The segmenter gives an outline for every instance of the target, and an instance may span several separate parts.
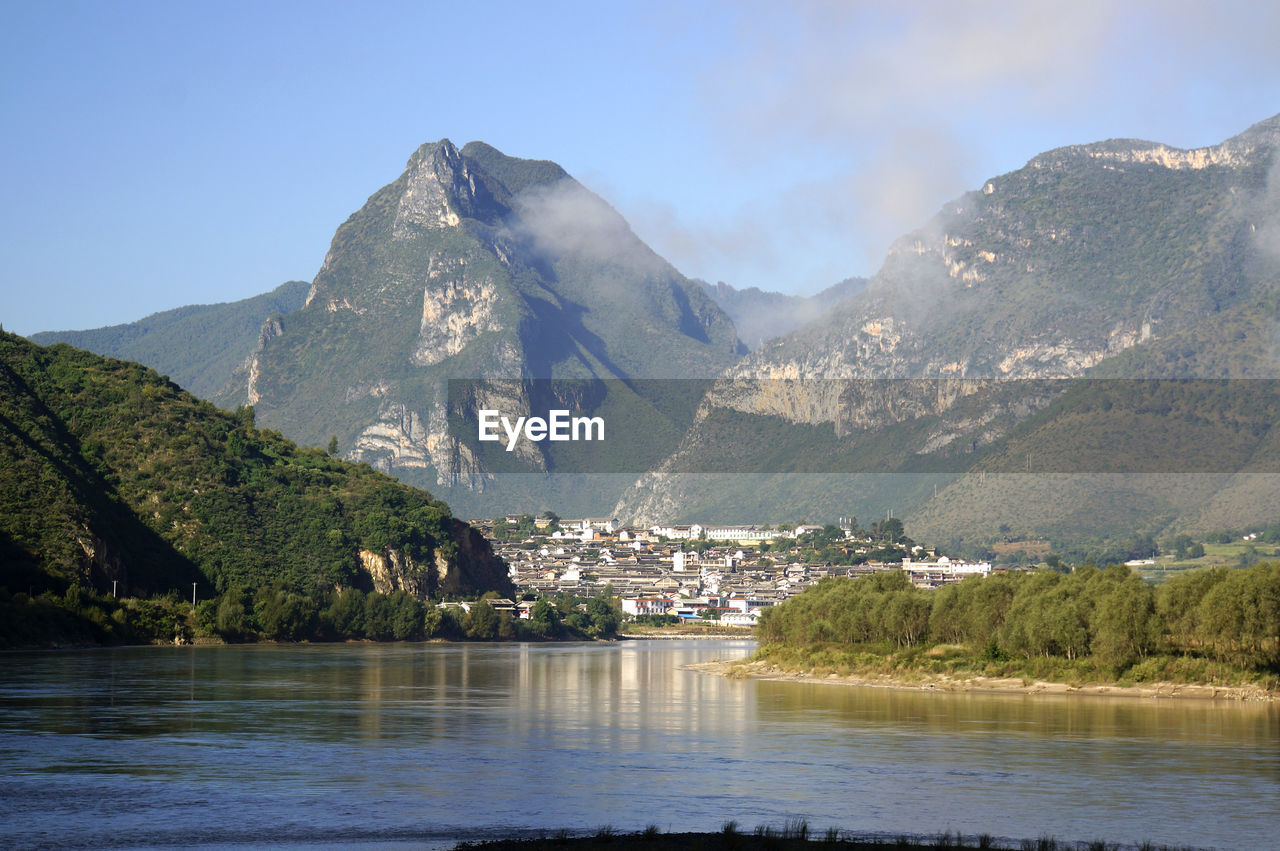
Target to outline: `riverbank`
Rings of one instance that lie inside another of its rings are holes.
[[[968,851],[972,849],[1058,851],[1087,848],[1091,851],[1115,851],[1128,846],[1100,841],[1086,843],[1060,842],[1050,837],[1015,842],[996,839],[988,835],[964,836],[949,834],[927,837],[884,837],[852,835],[833,830],[813,835],[802,821],[780,828],[757,828],[754,833],[746,834],[728,828],[718,833],[663,833],[653,827],[639,833],[617,834],[607,827],[591,836],[569,836],[564,833],[549,837],[458,843],[454,851],[549,851],[566,848],[594,849],[607,848],[616,851],[659,849],[671,851],[788,851],[818,847],[826,849],[856,849],[868,851],[913,851],[926,848],[938,851]],[[1170,846],[1145,843],[1137,847],[1143,851],[1174,851]],[[1183,851],[1192,851],[1192,846],[1176,846]]]
[[[817,675],[810,671],[791,670],[766,662],[746,658],[688,663],[683,669],[722,676],[732,679],[753,679],[880,688],[910,691],[1039,695],[1073,695],[1151,699],[1180,699],[1258,701],[1280,701],[1280,693],[1257,686],[1223,686],[1162,682],[1127,685],[1112,683],[1076,684],[1008,677],[1000,678],[977,675],[937,674],[920,672],[903,675],[890,675],[876,672],[832,673]]]
[[[693,625],[689,626],[682,625],[666,627],[633,627],[624,632],[617,633],[617,639],[634,640],[664,640],[707,639],[723,640],[730,639],[754,639],[754,630],[750,627],[734,627]]]

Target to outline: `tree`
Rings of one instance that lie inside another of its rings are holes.
[[[467,637],[476,640],[492,640],[498,636],[498,615],[496,611],[488,601],[480,601],[472,606],[467,619],[466,628]]]
[[[376,641],[388,641],[394,637],[393,616],[392,606],[388,596],[376,591],[367,595],[365,599],[364,624],[364,631],[367,638]]]
[[[392,637],[399,641],[418,638],[422,636],[423,624],[423,606],[411,593],[399,589],[390,596],[390,616]]]
[[[248,615],[243,599],[243,593],[236,590],[230,590],[220,597],[217,605],[215,618],[216,630],[223,639],[231,641],[242,640],[248,637],[251,632]]]
[[[885,610],[886,616],[886,631],[900,647],[910,647],[923,640],[928,634],[931,605],[921,592],[913,588],[892,594]]]
[[[350,588],[332,596],[330,604],[321,616],[328,632],[339,638],[357,639],[365,636],[365,595],[360,589]]]
[[[1094,609],[1091,624],[1093,653],[1100,661],[1117,669],[1121,669],[1148,655],[1155,647],[1165,632],[1165,625],[1156,612],[1154,592],[1138,575],[1121,566],[1114,566],[1093,577],[1090,590],[1094,598]]]
[[[424,637],[431,638],[441,633],[443,622],[443,617],[440,608],[432,602],[427,602],[423,608],[423,619],[422,628]]]
[[[330,437],[327,448],[327,454],[332,457],[336,457],[338,453],[338,441],[336,435]]]
[[[293,641],[298,641],[311,636],[315,625],[315,607],[310,599],[290,589],[281,582],[261,589],[255,598],[254,607],[255,616],[262,631],[267,637]]]
[[[545,639],[557,637],[561,631],[561,622],[560,615],[556,607],[544,598],[537,601],[531,611],[531,629],[536,637]]]

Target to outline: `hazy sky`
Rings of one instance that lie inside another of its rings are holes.
[[[514,156],[555,160],[620,211],[640,236],[689,276],[791,292],[813,292],[850,275],[874,273],[891,239],[925,220],[947,200],[1053,147],[1115,137],[1147,138],[1186,148],[1214,144],[1280,111],[1280,3],[1180,2],[721,2],[253,2],[0,0],[0,198],[0,323],[18,333],[116,324],[179,305],[237,300],[316,274],[336,227],[376,190],[397,177],[412,151],[424,141],[481,139]]]

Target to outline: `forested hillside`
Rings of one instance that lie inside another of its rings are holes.
[[[185,389],[203,398],[209,398],[221,391],[259,342],[264,322],[270,317],[288,314],[302,308],[310,284],[302,281],[289,281],[270,292],[235,302],[186,306],[160,312],[131,323],[80,331],[47,331],[31,335],[31,340],[44,346],[62,342],[106,356],[142,363],[168,376]]]
[[[77,587],[138,598],[175,591],[190,599],[193,582],[200,598],[234,589],[250,593],[267,585],[303,594],[346,587],[406,592],[415,597],[511,590],[505,567],[473,529],[452,517],[447,505],[366,466],[341,461],[322,448],[298,447],[276,432],[255,427],[252,407],[228,413],[196,398],[144,366],[100,357],[62,344],[45,348],[5,333],[0,341],[0,586],[31,595]]]

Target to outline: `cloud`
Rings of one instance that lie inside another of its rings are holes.
[[[530,240],[539,252],[550,258],[566,255],[579,255],[598,263],[642,266],[660,264],[661,260],[637,238],[624,218],[604,200],[574,180],[569,179],[547,186],[537,186],[522,193],[515,201],[519,212],[519,235]]]
[[[1271,164],[1263,191],[1258,199],[1253,203],[1248,215],[1253,232],[1253,237],[1256,247],[1273,261],[1280,262],[1280,157],[1276,157]]]
[[[758,270],[754,278],[722,276],[736,284],[768,286],[770,274],[791,275],[812,258],[796,259],[805,248],[850,263],[826,280],[875,271],[893,239],[925,223],[945,202],[1053,146],[1138,134],[1175,144],[1213,144],[1222,138],[1178,139],[1157,135],[1210,124],[1187,119],[1188,111],[1213,112],[1225,98],[1202,95],[1206,91],[1233,96],[1242,90],[1266,94],[1257,74],[1280,66],[1274,46],[1280,13],[1241,1],[1211,15],[1186,0],[1132,2],[991,0],[959,3],[811,0],[782,4],[760,0],[736,0],[716,6],[722,26],[712,60],[698,63],[691,84],[697,114],[718,141],[719,168],[746,184],[784,157],[814,163],[814,170],[784,186],[765,180],[758,199],[734,202],[715,224],[687,222],[655,205],[637,219],[641,204],[626,205],[640,232],[682,268],[704,269],[713,264]]]
[[[813,225],[838,230],[868,264],[878,264],[892,239],[921,224],[947,200],[970,186],[978,156],[966,126],[978,121],[1025,120],[1028,113],[1045,114],[1073,105],[1097,82],[1098,53],[1107,42],[1104,6],[1094,3],[996,3],[932,4],[805,2],[784,7],[747,3],[737,21],[738,49],[730,66],[717,69],[702,85],[702,100],[744,162],[758,161],[762,149],[786,149],[833,161],[822,182],[796,188],[796,194],[807,199]]]
[[[858,134],[926,119],[946,120],[958,112],[977,109],[996,92],[1027,110],[1051,111],[1077,99],[1095,83],[1112,16],[1106,4],[1094,2],[1025,3],[989,2],[911,4],[822,2],[790,3],[784,16],[762,3],[743,3],[739,26],[741,49],[735,69],[737,99],[728,101],[738,117],[736,124],[844,144],[859,144]],[[708,82],[708,97],[725,103],[725,92],[717,79]]]

